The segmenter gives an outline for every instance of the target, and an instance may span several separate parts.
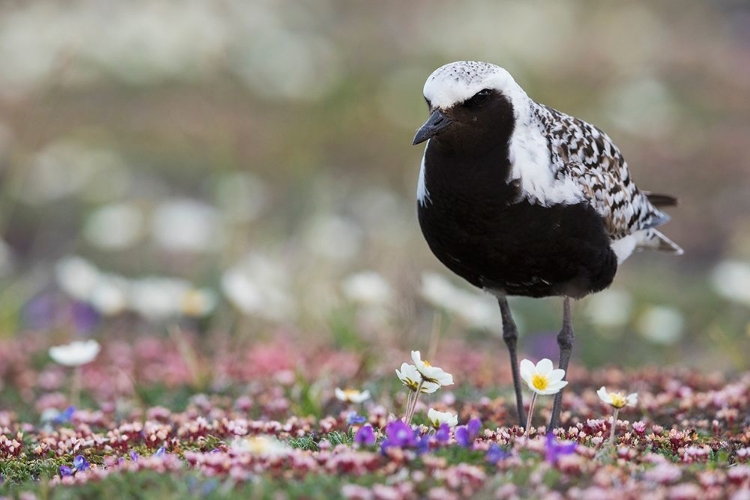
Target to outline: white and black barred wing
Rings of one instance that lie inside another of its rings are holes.
[[[649,199],[649,194],[639,190],[630,177],[627,164],[619,150],[605,133],[592,125],[543,105],[537,104],[533,112],[544,128],[549,141],[550,161],[556,179],[573,179],[590,203],[604,219],[606,229],[613,241],[613,247],[619,244],[623,251],[617,253],[623,261],[636,247],[649,247],[682,254],[681,248],[654,229],[668,221],[669,216],[657,209]],[[663,205],[674,204],[674,198],[656,194]]]

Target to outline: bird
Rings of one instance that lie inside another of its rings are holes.
[[[563,321],[557,340],[560,352],[559,367],[567,372],[575,336],[572,323],[571,301],[603,290],[611,284],[620,265],[636,250],[651,249],[682,255],[683,249],[656,229],[671,219],[660,208],[677,205],[676,197],[639,190],[632,179],[623,155],[608,135],[594,125],[532,100],[506,69],[491,63],[473,61],[458,61],[439,67],[427,79],[422,92],[429,110],[429,118],[417,131],[412,144],[426,143],[419,172],[417,191],[417,214],[421,230],[431,251],[442,264],[469,283],[497,297],[502,319],[503,339],[509,351],[519,424],[523,428],[525,419],[517,352],[518,331],[507,300],[507,296],[563,297]],[[559,428],[562,399],[562,390],[555,397],[549,429]]]

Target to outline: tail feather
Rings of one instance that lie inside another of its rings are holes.
[[[678,206],[678,199],[675,197],[670,195],[655,193],[644,191],[643,193],[646,195],[650,203],[656,207],[661,207]]]

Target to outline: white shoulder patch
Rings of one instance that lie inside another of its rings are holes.
[[[584,195],[581,189],[571,177],[555,178],[551,162],[548,138],[544,134],[540,123],[532,116],[530,99],[527,97],[513,102],[516,120],[515,128],[510,140],[509,151],[511,166],[511,180],[520,180],[523,196],[532,202],[546,206],[557,204],[576,204],[584,200]]]
[[[576,204],[584,200],[583,192],[571,177],[560,179],[555,178],[549,156],[544,153],[549,150],[546,139],[539,130],[534,130],[528,127],[518,127],[511,138],[509,151],[511,164],[511,180],[520,180],[521,184],[522,195],[530,201],[545,206],[559,204]]]

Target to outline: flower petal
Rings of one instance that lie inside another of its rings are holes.
[[[553,369],[548,375],[547,377],[550,383],[553,383],[561,381],[565,376],[565,370],[561,369]]]
[[[554,370],[554,366],[551,360],[547,358],[540,360],[536,365],[536,371],[543,375],[546,375],[550,373]]]
[[[535,370],[535,366],[531,361],[527,359],[523,359],[520,363],[520,374],[523,379],[528,382]]]
[[[544,390],[539,392],[539,394],[546,395],[550,395],[558,393],[562,389],[569,383],[566,381],[559,381],[554,383],[550,383],[548,387]]]
[[[411,356],[413,361],[416,366],[420,366],[422,364],[421,355],[420,351],[411,351]]]
[[[602,386],[597,392],[598,397],[605,403],[607,404],[611,404],[611,398],[606,390],[605,386]]]

